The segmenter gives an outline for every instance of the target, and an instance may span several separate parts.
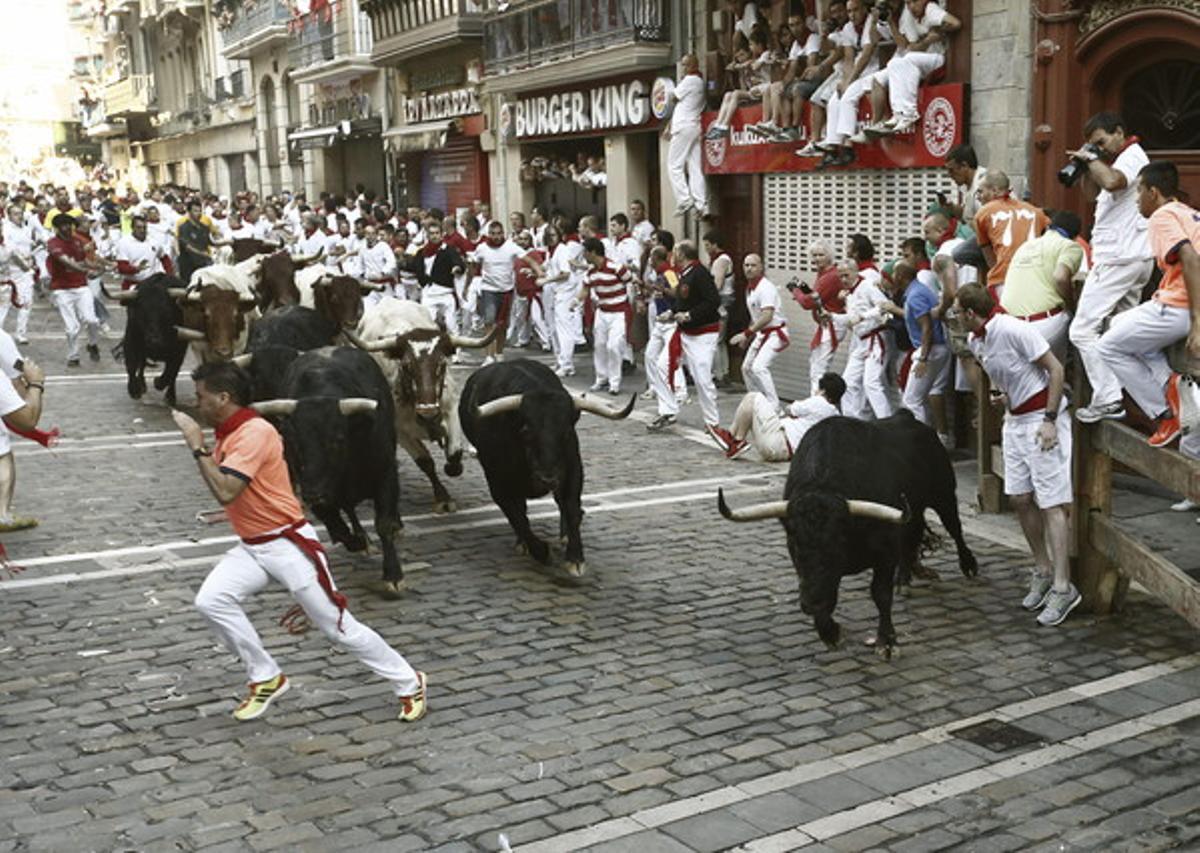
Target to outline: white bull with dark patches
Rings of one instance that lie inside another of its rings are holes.
[[[412,301],[385,299],[366,309],[356,333],[345,333],[353,344],[371,353],[382,369],[394,395],[397,440],[430,480],[434,493],[434,512],[451,512],[457,507],[438,478],[432,457],[424,443],[434,441],[442,448],[445,458],[444,473],[456,477],[462,473],[463,436],[457,409],[462,388],[448,369],[449,360],[458,348],[480,348],[487,345],[492,337],[472,338],[449,334],[424,307]]]
[[[182,299],[183,323],[177,330],[179,338],[190,343],[199,362],[228,360],[246,350],[251,325],[258,316],[256,287],[261,279],[263,256],[256,256],[235,265],[213,264],[195,271]]]

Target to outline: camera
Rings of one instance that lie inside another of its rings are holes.
[[[812,293],[812,289],[808,284],[797,277],[794,277],[786,283],[785,287],[789,292],[798,289],[807,294]]]
[[[1065,166],[1057,172],[1057,180],[1066,187],[1073,187],[1087,170],[1087,161],[1073,156]],[[1092,143],[1087,143],[1079,150],[1093,154],[1098,158],[1103,157],[1104,151]]]

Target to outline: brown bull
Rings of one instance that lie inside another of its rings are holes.
[[[191,343],[200,361],[226,361],[245,350],[251,319],[247,314],[255,309],[254,297],[210,284],[190,291],[180,300],[183,311],[183,324],[176,329],[180,339]]]

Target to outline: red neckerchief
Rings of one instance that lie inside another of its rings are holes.
[[[763,280],[763,276],[759,276],[751,280],[747,280],[746,291],[748,293],[753,291],[759,283]]]
[[[697,70],[695,71],[690,71],[685,73],[685,77],[689,76],[693,76],[702,77],[701,71]]]
[[[949,240],[954,238],[957,232],[958,220],[955,218],[951,218],[947,228],[939,237],[935,243],[935,245],[939,247]]]
[[[308,230],[310,229],[305,229],[305,237],[308,238],[314,235],[318,229],[314,229]]]
[[[861,271],[868,269],[873,269],[878,270],[878,265],[872,260],[867,261],[857,261],[857,268]]]
[[[436,255],[441,249],[442,245],[442,241],[433,242],[428,240],[421,248],[421,256],[427,258]]]
[[[931,270],[931,265],[930,261],[926,260],[922,260],[917,262],[916,268],[918,271],[925,270]]]
[[[579,235],[575,232],[570,232],[563,238],[563,242],[581,242]]]
[[[246,422],[261,416],[254,409],[247,407],[242,407],[215,427],[215,436],[218,442],[224,440]]]
[[[1136,134],[1127,138],[1124,144],[1114,157],[1118,156],[1131,146],[1140,142],[1140,139]]]
[[[685,264],[679,272],[680,276],[684,275],[692,268],[700,265],[698,260],[692,260]]]
[[[980,328],[976,331],[971,333],[971,336],[976,339],[982,341],[986,336],[986,327],[997,315],[1005,313],[997,307],[994,307],[993,310]]]

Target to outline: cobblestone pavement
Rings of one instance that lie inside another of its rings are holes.
[[[40,306],[31,353],[51,370],[46,423],[62,423],[70,438],[53,454],[24,442],[18,449],[18,508],[43,520],[39,529],[5,537],[10,554],[28,570],[0,586],[6,621],[0,641],[0,850],[501,850],[699,850],[1168,849],[1200,846],[1200,645],[1194,632],[1157,601],[1135,594],[1123,615],[1105,621],[1075,615],[1059,629],[1040,629],[1018,606],[1026,560],[999,541],[970,537],[982,565],[978,581],[965,581],[945,551],[929,561],[943,576],[896,602],[902,655],[884,663],[862,644],[875,616],[863,577],[845,582],[838,614],[851,639],[840,651],[826,651],[797,607],[795,579],[778,525],[727,524],[714,511],[718,484],[744,502],[778,494],[785,470],[751,461],[725,462],[691,430],[650,436],[639,422],[579,421],[587,472],[584,537],[589,573],[580,586],[562,586],[512,551],[513,535],[489,501],[476,463],[449,485],[462,508],[455,516],[432,516],[428,485],[407,459],[401,466],[406,532],[402,550],[411,589],[399,603],[375,595],[379,559],[331,552],[354,611],[430,675],[430,715],[417,725],[400,724],[384,686],[316,636],[289,636],[274,622],[290,602],[277,588],[251,602],[249,612],[296,687],[256,723],[238,724],[228,716],[242,687],[240,668],[213,640],[190,605],[198,584],[229,540],[228,527],[199,524],[195,513],[214,507],[177,440],[158,394],[130,402],[111,358],[66,377],[51,319]],[[985,721],[1010,724],[1015,745],[977,746],[958,730]],[[557,529],[551,506],[539,503],[534,524],[548,535]]]

